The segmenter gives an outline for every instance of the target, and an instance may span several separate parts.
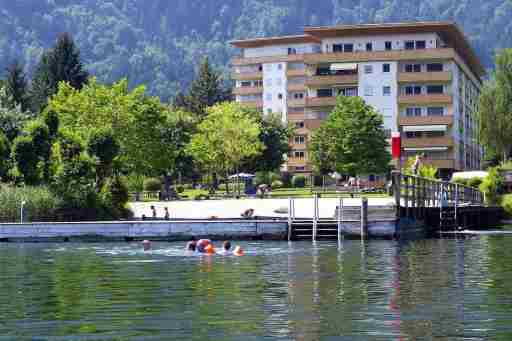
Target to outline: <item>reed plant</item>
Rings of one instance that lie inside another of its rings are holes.
[[[17,187],[6,185],[0,185],[0,222],[20,222],[20,214],[21,203],[25,200],[24,211],[24,221],[28,222],[35,221],[41,221],[50,220],[56,217],[56,213],[60,205],[60,201],[48,188],[43,186],[35,187]]]

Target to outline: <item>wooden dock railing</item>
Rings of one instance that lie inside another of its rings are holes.
[[[421,212],[421,208],[446,207],[456,207],[472,205],[484,206],[484,198],[482,192],[475,188],[451,182],[429,179],[416,176],[406,175],[394,170],[392,174],[392,183],[393,193],[397,207],[403,207],[406,211],[406,216],[408,216],[408,209],[414,209]]]

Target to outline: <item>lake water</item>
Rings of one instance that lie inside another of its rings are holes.
[[[332,243],[242,242],[248,253],[243,257],[203,256],[187,255],[183,250],[183,243],[155,243],[153,252],[143,253],[139,244],[0,244],[0,340],[256,340],[512,340],[512,237],[479,237],[465,240],[433,239],[408,242],[388,241],[345,241],[340,244]]]

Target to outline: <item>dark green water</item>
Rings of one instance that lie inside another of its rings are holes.
[[[185,255],[182,243],[157,243],[153,252],[145,254],[137,244],[0,244],[0,340],[297,340],[512,340],[512,237],[481,237],[463,240],[432,239],[405,243],[394,241],[345,241],[339,246],[335,243],[309,243],[264,242],[242,243],[249,252],[245,257],[206,257]]]

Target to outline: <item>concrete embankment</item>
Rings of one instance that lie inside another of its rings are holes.
[[[187,240],[193,238],[209,238],[214,240],[233,239],[244,239],[249,240],[256,239],[285,240],[287,236],[287,222],[282,220],[183,220],[181,221],[150,221],[104,222],[49,223],[7,224],[0,224],[0,241],[6,242],[11,241],[24,241],[28,242],[49,241],[113,241],[126,240],[126,241],[147,239],[172,241]]]

